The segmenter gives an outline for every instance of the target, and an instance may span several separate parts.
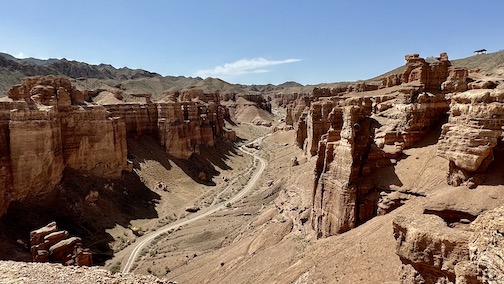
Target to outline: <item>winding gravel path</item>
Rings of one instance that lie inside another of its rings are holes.
[[[227,207],[224,205],[228,203],[233,203],[244,197],[250,190],[254,188],[265,169],[267,164],[267,161],[257,155],[255,150],[250,150],[241,145],[240,150],[245,153],[251,155],[259,164],[258,168],[256,171],[243,188],[234,196],[229,199],[206,208],[197,213],[193,214],[189,217],[171,224],[168,224],[158,229],[140,237],[129,247],[124,250],[115,257],[117,259],[127,260],[121,263],[122,268],[121,272],[125,273],[130,272],[136,260],[144,248],[148,246],[154,239],[162,234],[199,220]],[[261,142],[264,137],[262,137],[255,140],[253,143]]]

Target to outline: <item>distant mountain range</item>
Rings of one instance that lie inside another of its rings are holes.
[[[216,78],[203,79],[199,77],[166,76],[140,69],[116,68],[107,64],[94,65],[66,59],[47,59],[47,60],[32,58],[19,59],[6,53],[0,53],[0,96],[4,95],[12,85],[19,84],[21,77],[40,75],[58,75],[70,77],[79,88],[86,89],[119,89],[126,94],[143,94],[148,93],[152,95],[154,99],[159,98],[165,91],[173,92],[193,88],[198,88],[208,92],[232,93],[236,94],[251,93],[270,93],[274,92],[291,93],[310,93],[314,87],[332,87],[347,83],[327,83],[315,85],[304,85],[294,82],[288,82],[278,85],[250,85],[232,84]],[[483,74],[504,75],[504,50],[494,53],[473,56],[451,61],[456,66],[463,66],[469,68],[479,68]],[[368,80],[377,81],[381,76],[404,71],[404,65],[389,72]]]

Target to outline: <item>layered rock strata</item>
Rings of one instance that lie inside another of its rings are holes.
[[[494,159],[494,149],[498,144],[502,145],[502,139],[504,132],[502,128],[504,124],[504,89],[476,89],[457,94],[451,97],[451,104],[449,122],[442,127],[442,133],[438,143],[438,155],[449,160],[449,164],[450,168],[447,179],[449,184],[456,186],[461,184],[473,178],[475,174],[480,173],[485,171]],[[477,185],[471,182],[472,187]]]
[[[386,88],[396,86],[403,84],[414,84],[420,86],[425,90],[431,92],[443,91],[444,93],[459,92],[467,90],[468,86],[468,77],[469,73],[466,68],[452,66],[446,53],[441,53],[439,57],[436,57],[434,62],[428,62],[417,54],[410,54],[405,56],[406,63],[404,72],[401,74],[391,74],[383,77],[380,88]]]
[[[72,86],[67,79],[53,76],[46,77],[31,77],[23,79],[21,85],[14,86],[0,103],[0,132],[2,157],[0,161],[0,182],[3,186],[0,199],[0,215],[4,213],[10,202],[50,191],[61,179],[65,167],[75,168],[82,172],[109,178],[119,177],[122,171],[128,168],[126,160],[126,139],[124,122],[110,116],[102,106],[83,106],[83,94]]]
[[[67,231],[59,231],[56,224],[57,223],[53,222],[30,233],[30,249],[33,261],[40,262],[54,262],[61,263],[65,265],[69,265],[88,266],[92,265],[92,253],[87,249],[83,248],[81,239],[77,237],[70,237]]]
[[[422,91],[421,88],[409,86],[399,90],[396,92],[386,96],[373,98],[373,110],[375,117],[383,126],[376,135],[376,141],[378,145],[398,145],[404,149],[411,146],[425,136],[449,109],[449,102],[442,93],[433,93]]]
[[[320,98],[309,102],[310,107],[302,111],[296,126],[296,144],[309,155],[318,155],[316,165],[313,198],[312,225],[319,237],[329,236],[347,231],[377,215],[385,214],[402,205],[409,196],[390,186],[384,189],[365,178],[374,171],[391,165],[400,155],[404,149],[412,146],[441,123],[450,109],[449,100],[444,91],[458,92],[467,89],[467,80],[468,71],[464,68],[452,68],[446,54],[442,53],[435,63],[429,63],[417,55],[406,55],[406,69],[402,77],[395,76],[388,78],[385,84],[393,86],[392,82],[405,82],[388,93],[382,92],[378,95],[372,94],[361,96],[341,95],[330,97],[331,92],[319,90]],[[286,113],[293,118],[293,107]],[[495,123],[500,129],[502,122]]]
[[[427,63],[424,58],[422,58],[417,54],[405,55],[406,64],[406,68],[402,75],[403,83],[411,83],[416,82],[423,85],[426,90],[432,91],[441,90],[442,83],[446,81],[449,74],[448,70],[451,64],[446,53],[441,53],[439,57],[437,57],[435,62],[431,63]]]
[[[328,129],[318,144],[318,154],[315,172],[315,181],[313,195],[312,225],[319,237],[325,237],[347,231],[392,207],[390,203],[380,207],[380,194],[381,189],[375,188],[373,184],[368,183],[364,178],[376,169],[390,165],[390,159],[397,157],[398,151],[387,152],[377,146],[374,141],[375,131],[377,126],[371,117],[372,105],[370,98],[353,98],[338,102],[339,106],[333,107],[327,117]],[[390,202],[390,198],[383,198],[382,202]]]
[[[312,223],[319,236],[328,236],[346,231],[379,214],[384,214],[403,204],[406,197],[391,188],[377,188],[364,178],[374,171],[391,165],[391,159],[397,159],[404,148],[410,147],[432,130],[434,126],[448,109],[448,103],[443,94],[428,93],[414,87],[409,87],[391,94],[379,97],[350,98],[338,97],[328,101],[312,102],[309,112],[299,120],[297,131],[297,143],[311,155],[318,155],[315,174],[314,197]]]
[[[499,207],[482,214],[468,226],[460,228],[452,228],[447,225],[444,220],[435,215],[421,215],[399,216],[395,218],[393,223],[394,235],[397,242],[396,252],[403,263],[400,272],[400,283],[501,283],[504,279],[504,249],[503,245],[504,239],[501,233],[504,228],[504,207]]]
[[[138,139],[144,135],[151,135],[158,138],[168,154],[178,158],[185,159],[198,152],[201,145],[214,146],[217,141],[225,136],[235,140],[233,133],[224,131],[224,119],[228,114],[227,109],[221,106],[218,94],[207,94],[196,91],[184,93],[180,96],[168,96],[167,102],[153,103],[145,95],[146,103],[115,104],[98,105],[86,102],[84,98],[93,92],[80,92],[67,79],[54,76],[24,78],[21,85],[14,86],[0,102],[0,216],[4,213],[10,202],[32,196],[49,192],[61,181],[65,167],[77,170],[82,173],[107,178],[119,178],[123,170],[131,171],[133,165],[127,161],[127,137]]]

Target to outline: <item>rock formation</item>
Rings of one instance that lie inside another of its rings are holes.
[[[287,125],[294,125],[294,123],[297,123],[305,110],[310,104],[310,98],[306,96],[301,96],[303,97],[300,97],[296,100],[288,105],[286,109],[286,117],[285,121]]]
[[[471,179],[471,186],[475,186],[473,177],[478,173],[484,172],[494,159],[493,149],[500,143],[504,132],[502,128],[504,124],[504,89],[476,89],[457,94],[451,97],[452,102],[451,104],[449,122],[442,127],[442,133],[438,145],[438,155],[449,160],[450,170],[448,177],[448,183],[457,186]]]
[[[92,97],[96,92],[80,92],[67,79],[55,76],[23,78],[22,84],[14,86],[0,102],[0,216],[4,213],[11,201],[49,192],[59,183],[66,167],[77,170],[82,173],[107,178],[119,178],[123,170],[131,171],[133,165],[127,161],[127,137],[138,139],[143,135],[151,135],[158,138],[168,154],[178,158],[186,159],[198,152],[201,145],[214,146],[217,141],[225,136],[235,140],[235,135],[231,132],[224,133],[224,117],[229,114],[226,108],[221,106],[218,94],[208,94],[194,90],[186,92],[179,96],[168,96],[168,102],[152,103],[147,95],[143,95],[147,103],[112,104],[98,105],[86,102],[86,97]],[[179,101],[180,97],[186,101]]]
[[[441,90],[441,84],[447,80],[449,73],[448,69],[451,65],[451,64],[446,53],[441,53],[439,57],[437,57],[435,62],[429,64],[417,54],[405,55],[406,64],[406,68],[402,76],[403,80],[403,83],[413,83],[422,84],[427,91],[434,91]]]
[[[55,222],[53,222],[39,229],[30,232],[30,249],[33,261],[42,262],[54,262],[61,263],[65,265],[69,265],[88,266],[92,265],[92,255],[88,249],[84,249],[80,238],[76,237],[69,237],[68,231],[59,231]]]
[[[364,178],[375,170],[391,165],[391,159],[397,159],[404,148],[410,147],[430,131],[448,109],[448,103],[442,94],[437,95],[422,92],[417,88],[406,88],[390,95],[380,97],[355,99],[338,97],[334,102],[335,106],[331,108],[332,104],[327,102],[313,102],[306,120],[300,119],[298,126],[298,145],[303,145],[309,154],[318,155],[315,173],[314,197],[312,223],[319,236],[328,236],[346,231],[362,223],[379,214],[384,214],[402,205],[407,197],[392,188],[377,188]],[[306,141],[301,144],[300,138],[306,128]]]
[[[357,97],[346,95],[329,96],[333,93],[327,90],[317,90],[307,103],[299,102],[287,109],[287,121],[299,117],[296,123],[296,144],[309,155],[318,155],[316,165],[313,198],[312,224],[318,235],[323,237],[347,231],[377,215],[385,214],[403,204],[409,196],[393,188],[378,188],[365,178],[369,173],[392,164],[391,159],[396,160],[404,149],[412,146],[441,123],[450,109],[450,103],[445,92],[460,92],[467,89],[468,69],[452,67],[446,54],[442,53],[435,63],[428,63],[417,55],[406,55],[406,68],[402,76],[388,76],[383,84],[387,86],[403,83],[388,93],[372,94]],[[502,119],[501,108],[494,105],[489,105],[490,116],[480,109],[474,109],[478,123],[471,123],[476,128],[486,121],[483,117],[492,117],[490,123],[495,131],[491,134],[493,143],[480,142],[485,147],[476,147],[477,151],[488,152],[486,148],[495,146],[497,139],[501,134]],[[472,110],[468,107],[459,110],[452,103],[451,116]],[[487,95],[486,103],[497,102],[499,95]],[[453,100],[460,100],[464,95],[453,95]],[[441,146],[440,149],[455,148],[451,146]],[[369,91],[363,85],[360,91]],[[465,159],[460,154],[458,159]],[[300,106],[305,108],[300,112]]]
[[[332,108],[326,119],[329,124],[329,130],[323,135],[318,143],[318,154],[315,172],[315,181],[313,193],[312,225],[320,238],[347,231],[377,215],[386,213],[401,205],[401,196],[383,194],[380,200],[380,193],[382,189],[376,188],[364,178],[373,171],[391,164],[390,159],[397,158],[399,151],[385,151],[377,146],[374,139],[377,126],[375,122],[371,117],[372,103],[370,98],[351,98],[338,101],[338,105]]]
[[[2,158],[0,160],[0,184],[3,185],[0,200],[0,215],[4,213],[10,201],[16,200],[50,191],[61,179],[65,167],[73,168],[85,173],[111,178],[120,176],[121,172],[128,168],[126,160],[126,137],[124,122],[110,116],[102,106],[83,106],[83,94],[72,86],[67,79],[53,76],[31,77],[23,79],[22,84],[14,86],[8,93],[8,97],[0,100],[0,133]]]
[[[468,226],[460,228],[450,228],[443,219],[435,215],[421,215],[399,216],[395,218],[393,223],[394,233],[397,242],[396,251],[403,264],[400,273],[401,283],[501,283],[504,278],[504,249],[503,244],[504,238],[500,232],[504,229],[504,207],[499,207],[482,214]]]

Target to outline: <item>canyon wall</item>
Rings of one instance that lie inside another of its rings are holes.
[[[386,92],[379,90],[356,95],[337,92],[338,96],[330,96],[334,92],[317,90],[319,94],[308,101],[299,100],[287,110],[287,120],[299,119],[294,124],[296,128],[296,143],[309,156],[317,155],[313,193],[312,225],[320,238],[347,231],[377,215],[384,214],[402,205],[407,198],[397,188],[378,186],[367,178],[372,172],[391,165],[399,159],[403,150],[412,146],[433,130],[440,127],[450,112],[450,122],[444,125],[439,144],[439,155],[451,160],[449,180],[460,179],[460,170],[468,178],[465,171],[475,171],[482,166],[487,167],[493,156],[491,149],[501,140],[503,123],[502,90],[467,90],[467,69],[453,67],[443,52],[436,62],[430,64],[417,55],[406,56],[407,64],[403,75],[385,80],[388,85],[401,84]],[[477,152],[473,159],[472,152]]]
[[[504,136],[504,88],[496,89],[476,89],[457,94],[451,97],[451,104],[449,122],[442,127],[442,133],[439,142],[438,155],[449,160],[450,171],[447,178],[449,184],[456,186],[466,182],[471,187],[475,187],[479,181],[477,174],[485,171],[494,159],[493,149],[499,144]]]
[[[0,101],[1,132],[1,162],[0,182],[3,186],[0,201],[0,214],[4,213],[11,201],[22,199],[26,197],[49,192],[62,179],[64,167],[74,168],[82,172],[109,178],[119,177],[122,171],[128,168],[126,160],[126,139],[124,122],[109,116],[103,106],[83,106],[83,95],[71,85],[67,79],[51,76],[45,77],[32,77],[23,79],[22,84],[15,86],[8,92],[8,96]]]
[[[157,137],[168,153],[177,158],[187,159],[194,153],[198,153],[200,145],[214,146],[216,141],[224,136],[224,119],[227,110],[219,104],[219,94],[206,94],[195,91],[183,94],[181,98],[188,101],[170,100],[166,102],[152,103],[146,96],[146,103],[117,104],[99,105],[85,102],[86,93],[76,89],[67,79],[55,76],[23,78],[22,84],[14,86],[0,102],[0,216],[6,211],[10,202],[50,191],[61,181],[65,167],[77,170],[82,173],[107,178],[119,178],[124,170],[131,171],[133,165],[127,161],[127,138],[138,139],[145,134]]]

